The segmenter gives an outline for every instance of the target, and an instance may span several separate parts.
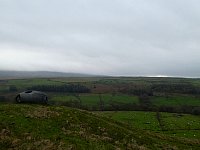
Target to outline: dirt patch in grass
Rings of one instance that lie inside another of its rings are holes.
[[[26,115],[27,118],[39,118],[43,119],[47,118],[45,119],[49,118],[58,117],[62,114],[59,112],[50,110],[49,108],[45,107],[39,107],[37,108],[32,111],[28,111]]]

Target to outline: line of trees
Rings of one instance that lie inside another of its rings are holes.
[[[158,83],[160,84],[144,85],[129,85],[121,87],[119,91],[117,91],[123,93],[127,94],[131,94],[139,96],[144,94],[149,96],[153,96],[155,92],[164,93],[172,93],[187,94],[191,94],[196,95],[200,94],[200,88],[193,85],[189,83]]]
[[[190,94],[200,94],[200,89],[189,83],[173,83],[169,84],[170,83],[166,84],[156,84],[151,86],[152,91],[159,92],[174,93]]]
[[[33,86],[28,88],[28,90],[37,90],[47,92],[61,92],[76,93],[89,93],[90,91],[90,89],[85,86],[77,84],[69,84],[65,85],[39,85]]]

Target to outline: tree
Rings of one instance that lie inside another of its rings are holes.
[[[151,101],[149,96],[147,94],[143,94],[139,96],[139,101],[141,105],[151,105]]]

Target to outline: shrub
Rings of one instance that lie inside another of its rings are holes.
[[[193,109],[192,112],[193,115],[200,115],[200,107],[197,107]]]
[[[13,85],[9,86],[9,91],[12,92],[16,92],[17,91],[17,87]]]

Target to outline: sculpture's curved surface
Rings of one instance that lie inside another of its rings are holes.
[[[43,92],[37,91],[27,90],[29,91],[25,91],[20,93],[16,96],[16,101],[17,103],[26,102],[30,102],[43,103],[47,104],[48,103],[48,99],[47,94]]]

